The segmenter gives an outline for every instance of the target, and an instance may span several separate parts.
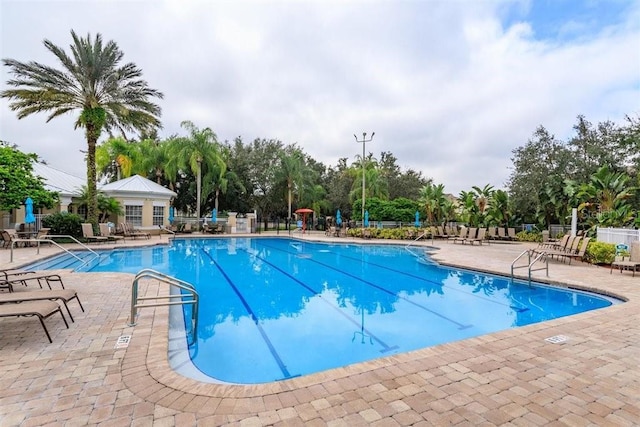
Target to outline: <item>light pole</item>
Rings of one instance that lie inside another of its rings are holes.
[[[366,142],[371,142],[376,132],[372,132],[372,133],[369,139],[366,138],[367,134],[366,132],[363,132],[362,140],[358,140],[358,138],[354,133],[354,136],[357,142],[362,144],[363,149],[362,154],[362,213],[362,228],[364,228],[365,208],[365,148]]]

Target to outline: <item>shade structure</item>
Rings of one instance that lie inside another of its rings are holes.
[[[415,216],[415,221],[414,225],[419,228],[420,226],[420,216],[419,211],[416,211]]]
[[[212,212],[212,223],[217,223],[217,210],[215,207]]]
[[[337,225],[341,225],[342,223],[341,213],[339,209],[338,209],[336,213],[336,223]]]
[[[369,227],[369,215],[368,210],[365,210],[364,217],[364,223],[363,221],[364,227]]]
[[[175,208],[172,206],[170,206],[169,211],[169,215],[168,220],[170,224],[173,224],[174,220],[174,214]]]
[[[29,197],[28,197],[25,202],[25,223],[27,224],[31,224],[36,222],[36,219],[33,212],[33,200]]]
[[[315,212],[311,209],[307,208],[300,208],[295,211],[296,214],[302,214],[303,216],[302,227],[302,231],[303,235],[306,229],[306,216],[308,213],[312,213]]]

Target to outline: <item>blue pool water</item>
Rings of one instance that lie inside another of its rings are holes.
[[[231,383],[260,383],[285,379],[381,357],[570,315],[611,305],[612,300],[589,293],[540,285],[533,286],[506,278],[440,266],[430,262],[423,252],[399,246],[385,246],[319,243],[278,238],[234,238],[230,239],[194,239],[174,240],[170,245],[111,251],[102,255],[99,263],[90,264],[84,271],[115,271],[136,273],[143,268],[151,268],[195,284],[200,296],[199,326],[196,343],[188,348],[193,365],[206,376]],[[61,268],[62,260],[53,259],[36,268]],[[188,319],[190,307],[185,305],[184,317]]]

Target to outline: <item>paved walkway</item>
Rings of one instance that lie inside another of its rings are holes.
[[[0,426],[87,425],[121,426],[224,425],[251,426],[282,425],[301,426],[508,425],[631,426],[640,424],[640,277],[575,262],[571,265],[551,262],[548,281],[597,290],[626,299],[627,303],[570,317],[416,351],[272,384],[245,386],[205,384],[178,376],[167,365],[167,307],[142,310],[137,327],[128,327],[131,274],[61,272],[68,287],[77,289],[85,309],[83,314],[74,302],[69,303],[75,319],[68,330],[55,316],[46,320],[54,342],[50,345],[36,319],[0,319]],[[522,244],[462,245],[436,241],[435,257],[442,263],[507,274],[512,259],[527,246]],[[0,250],[0,268],[14,267],[58,251],[54,248],[43,248],[38,256],[35,248],[16,249],[14,263],[9,263],[9,250]],[[142,281],[141,294],[151,295],[165,292],[155,281]],[[132,335],[128,348],[116,348],[119,336]],[[567,341],[556,345],[544,339],[558,335],[569,337]],[[148,241],[127,242],[127,245],[167,242],[166,236]],[[534,277],[544,279],[544,272],[535,272]],[[303,238],[325,238],[313,235]]]

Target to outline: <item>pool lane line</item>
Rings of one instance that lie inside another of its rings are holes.
[[[400,294],[361,278],[344,270],[341,270],[333,266],[316,260],[312,258],[300,258],[317,264],[359,281],[388,294],[393,296],[432,314],[457,326],[460,331],[474,326],[471,324],[463,324],[452,319],[425,306],[400,295]],[[290,253],[280,248],[272,247],[272,249],[281,251],[286,253]],[[269,247],[271,246],[265,245],[263,245]]]
[[[254,256],[300,285],[314,295],[318,297],[346,319],[357,327],[364,330],[375,341],[383,347],[379,352],[384,353],[400,348],[398,345],[390,346],[387,344],[366,328],[362,328],[361,323],[357,321],[347,314],[341,308],[336,306],[326,299],[318,292],[308,285],[281,268],[261,256],[256,254],[251,254],[246,248],[241,248],[237,251],[242,251]]]
[[[209,253],[201,246],[201,252],[205,253],[208,258],[212,261],[240,300],[253,321],[279,367],[285,379],[292,378],[299,375],[291,375],[268,336],[260,324],[259,320],[242,294],[231,279],[222,268],[217,261],[213,259]]]
[[[442,283],[439,283],[414,274],[395,269],[384,265],[372,262],[368,262],[369,265],[395,273],[416,279],[424,282],[433,284],[437,286],[444,287],[452,291],[461,293],[495,304],[510,308],[520,313],[529,310],[528,306],[524,308],[509,304],[505,304],[501,302],[492,300],[473,293],[468,292],[464,290],[450,287]],[[362,260],[356,257],[345,255],[340,256],[346,259],[360,262]],[[447,268],[445,267],[438,266],[438,268]]]

